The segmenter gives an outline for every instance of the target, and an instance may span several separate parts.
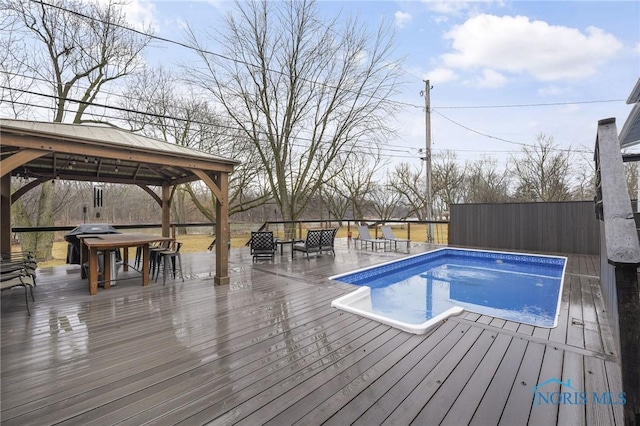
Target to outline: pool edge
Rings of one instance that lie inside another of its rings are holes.
[[[462,314],[465,310],[461,307],[453,307],[420,324],[416,324],[399,321],[365,310],[353,307],[350,304],[365,298],[370,298],[370,287],[364,286],[361,287],[332,301],[331,306],[335,308],[373,320],[413,334],[425,334],[436,325],[450,317]]]

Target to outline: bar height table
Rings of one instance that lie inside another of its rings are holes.
[[[89,264],[88,273],[90,294],[93,295],[97,294],[98,277],[98,250],[108,251],[119,248],[123,248],[123,267],[124,271],[128,271],[128,247],[142,247],[143,253],[142,285],[146,287],[149,283],[150,263],[150,253],[149,244],[153,242],[168,241],[172,241],[174,238],[137,233],[130,233],[128,234],[86,234],[78,237],[81,239],[81,250],[80,259],[81,265],[88,258]],[[107,289],[111,287],[111,256],[107,254],[104,257],[104,288]]]

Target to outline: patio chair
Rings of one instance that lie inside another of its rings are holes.
[[[28,294],[30,291],[32,299],[35,303],[35,299],[33,293],[34,280],[33,279],[25,268],[18,269],[13,266],[2,265],[4,266],[0,266],[0,290],[4,291],[16,287],[24,287],[25,291],[25,295],[26,305],[29,316],[31,316],[28,299]]]
[[[16,252],[12,253],[3,253],[0,257],[0,262],[3,272],[8,272],[12,270],[20,270],[24,269],[27,274],[31,277],[34,287],[36,284],[36,276],[37,262],[31,252]]]
[[[407,244],[407,250],[409,250],[410,241],[411,240],[407,239],[396,238],[391,227],[387,226],[381,226],[381,230],[383,234],[384,239],[394,243],[394,247],[397,252],[397,243],[400,242],[406,242]]]
[[[389,240],[381,239],[373,239],[370,234],[368,227],[363,225],[359,225],[358,230],[359,234],[358,239],[360,242],[360,246],[362,249],[362,244],[365,243],[365,248],[368,247],[368,244],[371,243],[372,250],[374,250],[374,246],[379,246],[381,243],[386,251],[386,246]]]
[[[309,230],[306,237],[305,241],[301,243],[294,244],[292,247],[292,258],[294,257],[294,253],[297,251],[305,252],[307,256],[307,259],[309,259],[309,253],[321,253],[322,246],[321,245],[322,234],[323,230]]]
[[[171,261],[170,269],[172,270],[174,281],[176,278],[176,260],[180,271],[182,282],[184,282],[184,278],[181,259],[180,249],[183,243],[181,242],[172,241],[168,249],[156,252],[158,257],[157,262],[158,266],[156,272],[155,282],[156,282],[160,273],[160,264],[162,264],[163,278],[163,285],[165,285],[168,272],[168,261]]]
[[[274,237],[272,231],[252,231],[251,234],[250,247],[251,245],[251,253],[254,261],[258,258],[267,258],[273,259],[276,249]]]
[[[335,228],[333,229],[327,229],[321,230],[321,251],[331,251],[335,257],[335,252],[334,248],[335,238],[339,229]]]

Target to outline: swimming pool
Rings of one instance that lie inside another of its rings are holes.
[[[348,273],[329,277],[333,280],[361,286],[353,292],[334,300],[331,305],[336,308],[367,317],[412,333],[421,334],[448,317],[461,314],[465,310],[541,327],[554,328],[557,323],[567,257],[538,255],[466,249],[444,248]]]

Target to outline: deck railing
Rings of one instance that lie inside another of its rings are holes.
[[[446,245],[449,241],[449,221],[441,220],[424,221],[414,220],[364,220],[345,219],[341,220],[309,220],[287,221],[266,221],[260,229],[272,230],[276,236],[286,239],[303,239],[305,230],[316,228],[327,228],[338,227],[344,230],[337,235],[349,238],[354,238],[358,236],[357,225],[366,224],[370,227],[372,238],[381,238],[380,225],[386,225],[392,228],[397,237],[405,238],[415,241]]]
[[[628,192],[615,119],[599,120],[594,157],[596,165],[596,216],[601,222],[601,285],[609,319],[618,345],[621,364],[623,388],[626,398],[624,409],[626,425],[640,425],[640,291],[638,283],[638,266],[640,262],[640,246],[630,199]]]

